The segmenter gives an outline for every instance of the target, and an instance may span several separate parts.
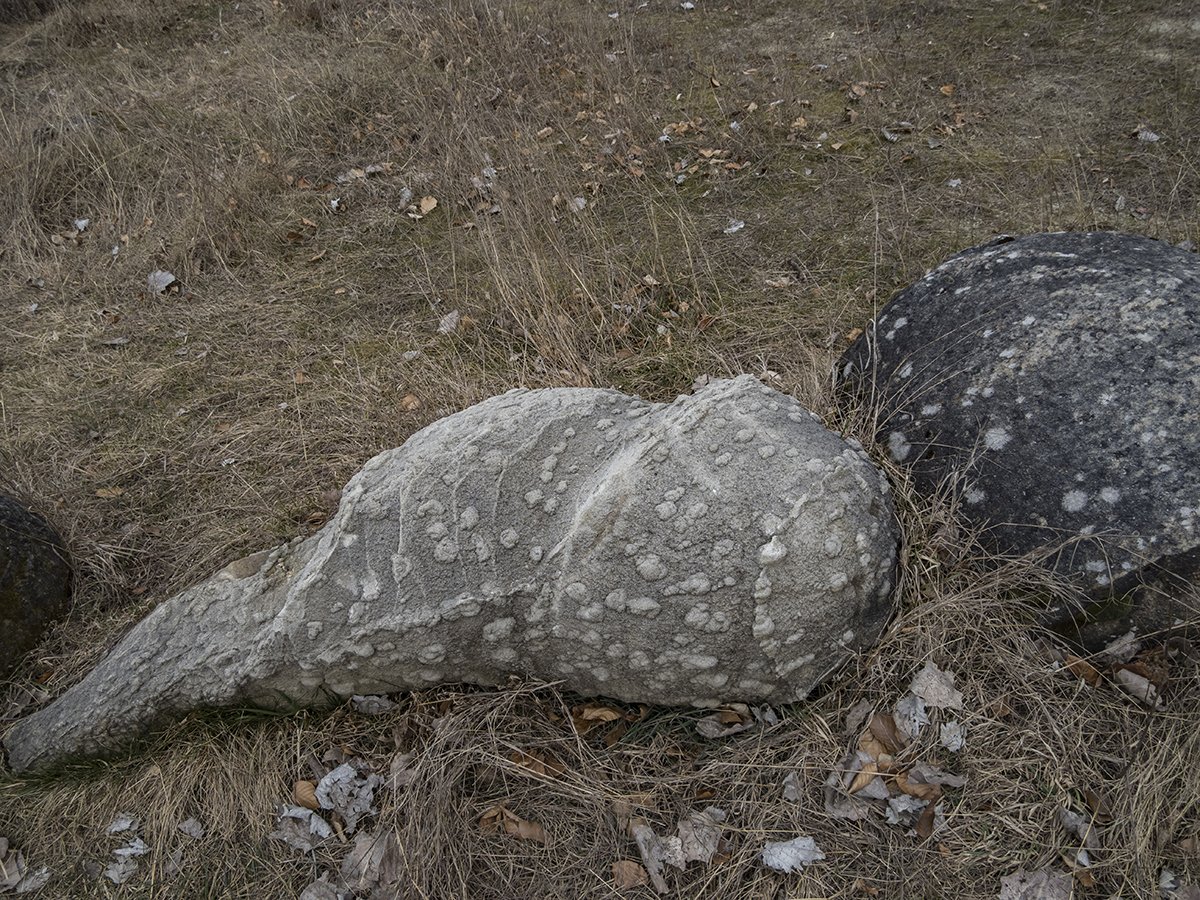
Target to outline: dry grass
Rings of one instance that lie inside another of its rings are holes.
[[[426,7],[357,0],[305,3],[86,0],[0,32],[0,477],[38,500],[69,538],[81,566],[76,610],[8,686],[11,694],[65,689],[146,609],[235,556],[314,529],[328,511],[328,498],[364,461],[431,420],[514,385],[612,385],[659,400],[687,390],[697,375],[753,371],[835,420],[826,375],[846,336],[894,291],[948,254],[998,232],[1107,227],[1196,241],[1200,91],[1187,4],[754,3],[621,5],[465,2]],[[0,830],[57,873],[53,897],[110,896],[86,864],[109,854],[103,827],[122,809],[139,815],[155,856],[123,894],[150,897],[291,897],[330,859],[307,860],[267,838],[274,809],[309,758],[335,745],[385,764],[399,740],[417,751],[415,783],[384,801],[379,822],[401,835],[414,897],[613,896],[608,866],[637,852],[612,819],[612,800],[650,794],[644,815],[662,828],[710,803],[730,810],[730,859],[676,878],[680,896],[862,896],[857,877],[887,897],[994,897],[1001,873],[1052,862],[1067,839],[1053,824],[1054,806],[1080,787],[1104,792],[1116,808],[1089,896],[1152,896],[1161,864],[1200,876],[1179,842],[1197,832],[1200,685],[1185,667],[1162,714],[1149,714],[1110,689],[1088,690],[1051,669],[1025,626],[1024,609],[1056,589],[1027,562],[994,567],[955,524],[952,496],[922,502],[901,491],[905,531],[904,610],[886,640],[814,702],[788,710],[781,725],[714,744],[695,737],[691,713],[657,711],[612,748],[578,739],[560,717],[565,699],[551,685],[413,695],[392,717],[228,718],[187,722],[135,759],[84,767],[55,782],[0,780]],[[949,804],[949,832],[928,846],[891,827],[830,821],[821,808],[820,783],[848,746],[841,722],[858,699],[889,705],[930,657],[958,671],[967,696],[969,743],[960,757],[919,749],[971,779]],[[800,877],[769,874],[753,861],[763,839],[815,834],[829,859]],[[478,813],[500,800],[550,833],[546,849],[479,832]],[[559,779],[532,780],[506,758],[510,747],[546,747],[568,766]],[[172,880],[164,876],[177,822],[194,814],[211,829]],[[178,275],[182,290],[149,298],[143,285],[156,267]],[[335,184],[340,172],[390,162],[390,174]],[[779,786],[786,772],[799,772],[806,798],[784,803]],[[409,197],[436,196],[439,206],[420,221],[405,214]],[[436,326],[453,309],[475,324],[446,336]],[[917,128],[892,145],[879,130],[901,120]],[[1164,136],[1154,145],[1128,136],[1142,122]]]

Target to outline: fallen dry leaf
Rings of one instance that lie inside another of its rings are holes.
[[[180,822],[175,826],[178,831],[195,840],[200,840],[204,838],[206,830],[200,821],[193,817]]]
[[[922,812],[915,825],[915,830],[920,841],[923,842],[929,839],[934,832],[935,828],[936,804],[930,801]]]
[[[540,777],[551,778],[559,776],[566,770],[566,766],[545,751],[534,750],[526,751],[518,749],[509,754],[508,759],[522,768]]]
[[[298,780],[294,782],[293,791],[293,802],[300,806],[315,811],[321,808],[316,796],[316,784],[307,780]]]
[[[791,801],[800,801],[803,796],[798,775],[795,771],[789,773],[783,780],[782,784],[783,790],[783,799]]]
[[[333,831],[325,820],[312,810],[295,806],[281,808],[276,828],[269,836],[274,839],[281,840],[301,852],[309,852],[332,838]]]
[[[623,738],[629,728],[629,723],[625,721],[620,721],[611,729],[606,733],[603,740],[605,747],[610,749]]]
[[[612,863],[613,880],[616,887],[621,890],[627,890],[646,885],[649,881],[648,875],[642,865],[632,860],[623,860]]]
[[[824,786],[824,809],[831,817],[855,821],[869,818],[875,805],[863,792],[853,796],[848,794],[846,788],[853,780],[854,776],[866,762],[870,762],[870,757],[861,750],[849,754],[842,761],[827,777]]]
[[[1064,660],[1064,669],[1093,687],[1099,686],[1102,678],[1101,673],[1088,661],[1080,657],[1067,653]]]
[[[907,745],[908,741],[898,728],[893,715],[886,713],[874,713],[868,721],[868,731],[883,745],[887,752],[893,755]]]
[[[377,812],[373,805],[375,789],[383,785],[383,779],[372,771],[360,760],[352,760],[342,764],[324,776],[316,786],[315,795],[322,809],[335,810],[349,833],[353,833],[361,819]]]
[[[1061,851],[1060,856],[1063,863],[1070,870],[1073,878],[1086,888],[1095,887],[1096,879],[1091,870],[1091,861],[1088,851],[1083,848],[1072,851]]]
[[[660,894],[668,892],[669,888],[662,874],[664,866],[668,862],[682,869],[681,849],[678,838],[661,838],[643,819],[635,818],[630,820],[629,830],[637,845],[649,878],[655,889]]]
[[[725,737],[745,731],[754,727],[755,721],[750,709],[743,704],[735,704],[730,707],[719,710],[699,720],[696,725],[696,730],[701,736],[712,739]]]
[[[880,771],[876,763],[872,762],[867,764],[855,774],[853,780],[846,790],[849,794],[853,795],[862,791],[865,787],[876,779]]]
[[[923,800],[930,801],[935,800],[941,796],[942,792],[940,785],[923,783],[915,780],[910,780],[908,772],[897,775],[894,782],[897,788],[904,794]]]
[[[1195,885],[1184,883],[1178,875],[1164,866],[1160,872],[1158,885],[1160,896],[1166,900],[1200,900],[1200,888]],[[18,887],[18,893],[22,891]]]
[[[1129,662],[1142,649],[1142,642],[1135,631],[1131,630],[1109,642],[1095,657],[1100,661],[1104,661],[1113,664],[1119,664]]]
[[[417,206],[419,213],[423,216],[428,214],[434,210],[438,205],[438,200],[431,196],[425,196],[419,199]]]
[[[911,740],[915,740],[919,735],[923,727],[930,722],[926,710],[925,702],[914,693],[908,693],[898,701],[894,709],[894,719],[901,733]]]
[[[614,799],[611,804],[613,814],[620,829],[624,831],[629,829],[634,807],[641,809],[652,809],[655,804],[653,795],[649,793],[640,793]]]
[[[354,892],[355,896],[380,895],[394,896],[402,877],[403,859],[396,835],[389,830],[377,834],[362,832],[355,836],[354,845],[343,861],[340,872],[343,879]]]
[[[546,845],[548,841],[545,831],[540,824],[522,819],[502,805],[491,807],[479,819],[480,827],[486,831],[494,831],[512,836],[522,840],[532,841]]]
[[[571,708],[571,722],[574,729],[579,735],[585,735],[596,728],[625,718],[625,713],[611,706],[600,704],[583,704]]]
[[[811,836],[801,836],[784,842],[768,842],[763,849],[760,859],[765,866],[774,870],[789,873],[799,872],[812,863],[825,859],[825,855]]]
[[[933,661],[927,661],[924,667],[914,678],[910,686],[912,693],[921,699],[928,707],[958,709],[963,708],[963,694],[954,688],[955,677],[953,673],[942,671]]]
[[[1073,884],[1069,875],[1047,870],[1041,870],[1031,873],[1023,869],[1018,870],[1001,878],[1001,887],[997,900],[1071,900]]]
[[[952,752],[958,752],[965,746],[966,728],[962,723],[955,721],[944,723],[939,726],[939,741],[942,747]]]
[[[168,271],[162,270],[155,270],[148,276],[147,283],[148,292],[153,296],[160,295],[169,290],[177,288],[179,283],[175,276]]]
[[[1133,669],[1128,667],[1122,667],[1114,671],[1114,677],[1118,685],[1124,690],[1144,705],[1152,709],[1159,710],[1163,709],[1164,705],[1158,690],[1152,682],[1144,676]]]
[[[1104,796],[1093,790],[1084,788],[1082,792],[1096,824],[1103,825],[1111,824],[1114,819],[1111,805]]]
[[[709,807],[702,811],[693,813],[679,823],[677,830],[684,863],[694,861],[704,864],[710,863],[719,846],[721,838],[721,825],[727,817],[726,811],[717,807]]]
[[[1056,818],[1061,827],[1071,835],[1078,838],[1081,843],[1080,846],[1090,852],[1097,852],[1100,848],[1098,835],[1094,826],[1086,817],[1063,806],[1059,806],[1056,811]]]

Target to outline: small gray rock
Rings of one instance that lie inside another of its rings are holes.
[[[1050,564],[1077,579],[1089,607],[1080,628],[1087,642],[1101,642],[1138,624],[1144,631],[1172,627],[1178,618],[1195,618],[1195,599],[1186,596],[1200,569],[1200,289],[1200,258],[1155,240],[1113,233],[1057,233],[998,239],[956,255],[891,300],[870,329],[845,353],[841,372],[851,387],[882,399],[880,437],[897,461],[910,467],[918,486],[931,491],[946,477],[960,482],[966,516],[990,527],[987,536],[996,551],[1024,553],[1067,543]],[[1074,630],[1079,608],[1053,610],[1049,620]]]
[[[12,498],[0,495],[0,679],[12,672],[23,657],[38,645],[49,627],[68,612],[71,596],[71,566],[63,540],[45,520]]]
[[[889,616],[898,534],[886,481],[865,455],[831,432],[793,399],[745,376],[715,383],[670,405],[647,403],[612,390],[560,389],[509,392],[435,423],[367,463],[345,489],[337,515],[314,537],[250,556],[157,607],[87,678],[45,709],[16,724],[4,739],[10,762],[18,772],[49,765],[71,755],[108,753],[126,747],[147,728],[200,706],[253,705],[284,711],[449,682],[502,684],[512,672],[561,682],[580,693],[659,704],[710,706],[725,700],[780,703],[801,699],[829,672],[876,638]]]

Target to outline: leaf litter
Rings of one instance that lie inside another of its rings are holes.
[[[402,857],[399,844],[393,831],[385,830],[380,833],[362,832],[356,835],[353,847],[342,863],[340,874],[347,886],[357,895],[366,895],[377,889],[394,892],[400,883],[402,872]]]
[[[1100,651],[1087,659],[1048,644],[1042,645],[1045,656],[1062,671],[1078,679],[1094,689],[1100,689],[1107,681],[1149,709],[1161,712],[1167,707],[1164,693],[1171,682],[1173,670],[1181,658],[1190,659],[1196,651],[1184,638],[1173,638],[1160,645],[1148,645],[1132,630],[1113,640]]]
[[[341,818],[348,833],[354,833],[361,819],[378,811],[373,806],[374,791],[384,783],[380,776],[372,772],[362,776],[359,770],[368,768],[364,762],[357,766],[347,761],[323,777],[316,787],[315,795],[322,809],[335,811]]]
[[[857,733],[856,744],[830,773],[824,783],[824,808],[830,817],[858,822],[880,817],[889,824],[908,829],[923,841],[945,829],[944,788],[963,788],[967,778],[950,773],[914,757],[923,728],[931,722],[927,709],[963,709],[963,694],[954,687],[955,674],[943,671],[930,660],[912,680],[909,691],[894,705],[892,713],[879,712],[866,700],[848,710],[845,733],[852,737]],[[955,720],[939,727],[940,746],[955,753],[965,745],[965,727]]]
[[[12,849],[7,838],[0,836],[0,893],[11,891],[17,894],[32,893],[41,889],[50,879],[52,874],[46,866],[32,871],[26,861],[22,851]]]
[[[735,703],[709,714],[696,722],[696,730],[702,737],[713,739],[728,737],[751,729],[759,725],[770,727],[779,724],[780,718],[769,706],[751,707],[745,704]]]
[[[669,887],[663,875],[665,865],[684,871],[690,861],[708,865],[719,851],[722,839],[722,826],[727,817],[726,811],[713,805],[701,811],[691,813],[677,824],[674,835],[659,835],[644,818],[635,817],[630,819],[628,829],[638,848],[648,878],[658,893],[668,893]]]
[[[312,810],[299,806],[283,806],[280,810],[276,828],[268,837],[285,842],[302,853],[306,853],[324,845],[333,837],[333,830],[326,820]]]

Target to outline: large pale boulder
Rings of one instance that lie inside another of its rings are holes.
[[[670,705],[710,705],[726,699],[783,702],[801,699],[830,671],[876,638],[889,615],[898,534],[885,480],[863,453],[827,430],[793,399],[745,376],[713,384],[670,405],[647,403],[612,390],[564,389],[510,392],[437,422],[368,462],[347,485],[337,516],[316,536],[246,558],[157,607],[80,685],[11,729],[4,741],[12,767],[20,771],[125,747],[148,727],[193,708],[243,704],[289,711],[361,694],[427,687],[444,682],[501,683],[513,672],[556,681],[582,693]]]
[[[931,491],[946,478],[960,484],[965,516],[984,526],[995,550],[1016,554],[1061,546],[1049,563],[1078,582],[1082,606],[1054,609],[1049,619],[1098,643],[1135,625],[1154,632],[1197,617],[1195,586],[1200,574],[1200,257],[1159,241],[1116,233],[1055,233],[1000,239],[955,255],[891,300],[843,360],[842,374],[851,386],[880,402],[879,435],[897,462],[910,467],[918,486]]]
[[[71,595],[71,568],[67,551],[63,541],[46,520],[12,498],[0,495],[0,678],[9,675],[24,656],[37,646],[50,626],[68,612]]]

